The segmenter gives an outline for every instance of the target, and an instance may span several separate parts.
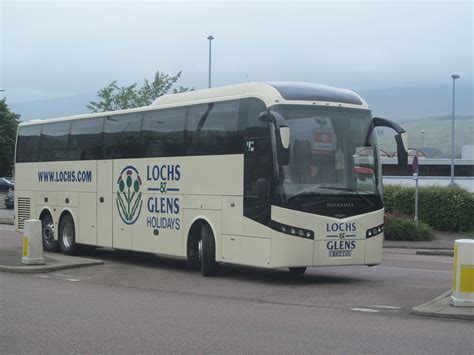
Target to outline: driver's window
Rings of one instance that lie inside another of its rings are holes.
[[[263,178],[270,181],[271,165],[271,159],[270,141],[266,138],[258,138],[246,140],[244,168],[245,170],[245,180],[244,191],[246,197],[257,197],[257,180]]]

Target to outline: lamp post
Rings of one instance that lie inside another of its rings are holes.
[[[423,128],[421,131],[421,148],[425,147],[424,146],[424,135],[425,131]]]
[[[460,78],[460,76],[456,74],[454,74],[451,76],[453,80],[452,102],[452,131],[451,152],[451,180],[450,184],[454,186],[454,160],[455,134],[454,130],[455,128],[455,80]]]
[[[207,38],[209,41],[209,72],[208,87],[211,88],[211,56],[212,40],[215,38],[211,35],[210,34]]]

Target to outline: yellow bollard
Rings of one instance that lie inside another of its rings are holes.
[[[469,306],[474,307],[474,240],[466,239],[460,239],[455,241],[454,252],[453,282],[452,289],[451,304],[454,306]]]

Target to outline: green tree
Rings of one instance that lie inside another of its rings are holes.
[[[174,75],[170,75],[157,71],[152,81],[145,79],[142,87],[138,88],[137,83],[127,86],[119,86],[115,80],[104,88],[100,89],[97,93],[101,100],[99,101],[92,101],[86,106],[90,111],[95,113],[99,112],[110,111],[133,108],[150,105],[154,100],[160,96],[167,94],[180,78],[182,73],[181,71]],[[193,88],[179,86],[179,89],[173,89],[172,93],[183,92],[193,90]]]
[[[0,177],[5,176],[11,176],[14,162],[15,145],[17,129],[20,119],[20,115],[15,113],[11,112],[6,102],[6,98],[3,98],[0,102],[0,173]]]

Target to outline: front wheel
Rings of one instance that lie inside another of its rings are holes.
[[[75,240],[75,227],[73,219],[71,215],[65,215],[61,220],[59,230],[59,239],[61,250],[64,254],[69,255],[74,255],[77,248]]]
[[[217,264],[215,260],[215,244],[214,237],[212,231],[208,225],[204,224],[201,228],[201,239],[199,243],[199,252],[200,260],[201,272],[203,276],[212,276],[216,274],[217,270]]]
[[[307,268],[305,267],[291,267],[293,268],[289,268],[289,270],[291,274],[297,276],[295,275],[300,275],[304,274]]]

